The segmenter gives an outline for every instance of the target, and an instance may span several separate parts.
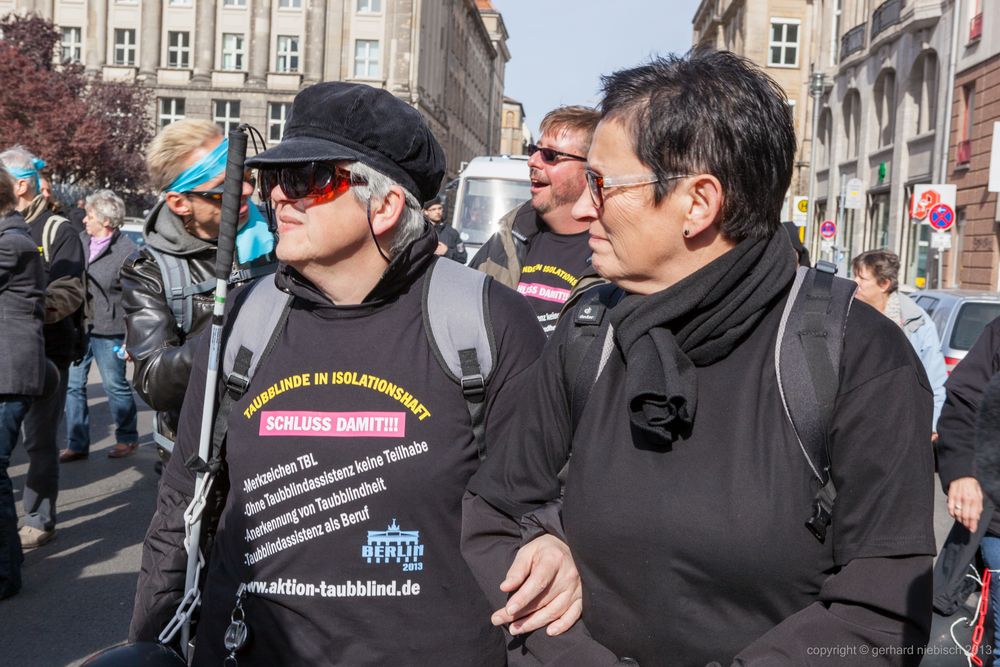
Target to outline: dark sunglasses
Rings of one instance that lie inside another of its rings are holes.
[[[224,189],[224,183],[209,190],[199,191],[192,190],[181,193],[186,196],[195,196],[208,201],[219,203],[222,201]],[[251,185],[251,189],[256,186],[256,180],[253,176],[251,170],[245,170],[243,180]]]
[[[586,157],[576,155],[549,148],[538,146],[530,143],[527,147],[528,155],[531,156],[536,153],[540,153],[542,159],[545,163],[552,164],[556,163],[558,157],[562,157],[571,160],[581,161],[586,162]]]
[[[305,163],[274,168],[262,168],[258,171],[260,179],[260,192],[262,199],[267,200],[275,187],[279,187],[287,198],[293,200],[308,198],[329,200],[347,191],[352,183],[352,174],[349,170],[332,164],[320,162]],[[362,184],[366,182],[355,176],[353,182]]]

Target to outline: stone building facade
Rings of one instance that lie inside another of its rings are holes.
[[[472,0],[115,0],[0,0],[0,12],[34,12],[53,21],[63,33],[63,55],[80,61],[88,71],[110,79],[138,80],[155,89],[155,106],[149,111],[159,127],[182,117],[213,118],[224,130],[246,121],[261,130],[268,141],[280,141],[294,94],[302,87],[321,81],[353,81],[384,88],[420,110],[445,148],[451,175],[472,156],[495,153],[499,145],[504,68],[510,56],[506,46],[507,33],[500,14],[489,4]]]
[[[792,108],[797,144],[795,165],[788,197],[806,196],[808,189],[808,164],[811,145],[812,110],[808,90],[811,59],[810,55],[815,49],[815,0],[702,0],[693,18],[693,44],[728,50],[746,57],[758,65],[782,87]],[[790,204],[786,204],[786,220],[791,216]]]
[[[995,291],[1000,287],[998,236],[1000,217],[997,192],[989,192],[988,187],[991,158],[995,161],[994,170],[1000,169],[1000,155],[991,155],[995,123],[1000,122],[1000,3],[984,0],[967,0],[960,4],[958,18],[958,49],[953,97],[950,148],[948,158],[948,181],[957,187],[957,223],[952,230],[952,250],[945,253],[944,277],[950,286]]]
[[[532,143],[533,139],[525,118],[525,114],[523,106],[520,102],[506,96],[503,101],[501,124],[501,134],[499,154],[504,155],[526,155],[528,143]]]
[[[794,106],[799,149],[790,194],[806,196],[810,178],[815,178],[815,200],[810,231],[812,256],[837,260],[843,275],[850,275],[849,259],[867,249],[887,247],[901,255],[901,281],[912,287],[928,286],[935,270],[928,226],[909,221],[909,198],[916,184],[941,182],[948,139],[943,129],[948,88],[948,64],[952,38],[954,0],[804,0],[784,2],[777,0],[704,0],[694,20],[696,38],[744,54],[762,65],[782,85]],[[810,168],[813,129],[809,77],[814,72],[825,75],[816,140],[816,164]],[[863,208],[845,210],[841,205],[848,180],[858,178],[862,184]],[[782,70],[766,64],[791,48],[798,46],[799,67]],[[839,223],[833,250],[820,243],[818,228],[823,219]],[[798,43],[789,37],[790,20],[777,32],[784,19],[799,19]],[[761,53],[762,36],[766,34],[768,51]]]
[[[943,158],[947,151],[947,136],[943,129],[948,87],[948,60],[952,49],[953,3],[936,0],[826,0],[820,4],[820,26],[831,38],[822,40],[816,58],[827,78],[828,86],[821,100],[816,177],[816,225],[825,218],[838,221],[837,243],[845,273],[850,274],[849,259],[865,250],[886,247],[896,252],[901,258],[901,283],[918,289],[936,284],[936,265],[930,245],[930,229],[926,222],[911,222],[909,204],[915,185],[943,182]],[[841,209],[839,202],[849,178],[861,179],[864,207],[859,209]]]

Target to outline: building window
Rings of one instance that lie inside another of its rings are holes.
[[[246,0],[224,0],[223,7],[246,7],[247,5]]]
[[[185,102],[184,98],[160,98],[159,111],[159,124],[161,128],[173,122],[184,119],[185,115]]]
[[[877,79],[874,90],[876,120],[878,132],[877,136],[879,148],[893,145],[895,110],[895,73],[891,70],[886,70]]]
[[[857,158],[859,149],[860,121],[860,96],[857,90],[851,90],[845,98],[843,108],[844,130],[844,134],[846,149],[846,159],[852,159]]]
[[[982,37],[983,27],[983,23],[982,0],[969,0],[969,30],[967,42],[971,43],[977,41]]]
[[[829,108],[824,108],[820,115],[818,133],[819,146],[818,144],[817,165],[818,168],[825,168],[829,166],[832,155],[832,148],[831,144],[832,134],[832,115]]]
[[[233,33],[223,33],[222,38],[222,58],[221,69],[226,70],[242,70],[244,66],[244,38],[243,34]]]
[[[190,61],[190,33],[186,31],[168,31],[168,67],[175,68],[188,68]]]
[[[280,142],[283,136],[286,122],[290,108],[290,103],[269,103],[268,120],[268,140],[272,142]]]
[[[963,86],[963,107],[961,127],[957,148],[956,165],[966,165],[971,161],[972,135],[974,116],[975,90],[975,83]]]
[[[82,29],[79,27],[62,27],[61,56],[62,61],[68,61],[77,63],[81,62],[82,54]]]
[[[240,101],[236,100],[214,100],[214,121],[220,128],[227,137],[229,132],[237,127],[240,121]]]
[[[299,36],[291,36],[279,35],[277,38],[277,47],[276,72],[297,72],[299,67]]]
[[[354,76],[358,78],[378,78],[380,74],[379,51],[379,42],[376,40],[356,40],[355,55]]]
[[[380,13],[382,10],[382,4],[381,0],[357,0],[357,13]]]
[[[279,0],[279,8],[283,8],[294,9],[301,8],[301,0]]]
[[[915,120],[914,130],[916,134],[922,134],[934,130],[935,126],[936,96],[937,89],[938,65],[935,52],[924,52],[914,65],[911,76],[910,94],[915,112],[914,122]]]
[[[191,0],[169,0],[169,6],[189,6],[192,4]]]
[[[136,57],[136,29],[114,29],[114,65],[120,65],[131,66],[135,65]]]
[[[771,35],[768,65],[784,67],[798,67],[798,57],[799,21],[794,19],[776,19],[771,19]]]

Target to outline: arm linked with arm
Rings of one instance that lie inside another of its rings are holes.
[[[499,392],[488,414],[486,433],[488,447],[486,460],[470,482],[468,494],[463,503],[463,555],[494,609],[505,606],[509,595],[499,589],[522,543],[536,536],[551,523],[549,502],[558,499],[560,492],[558,475],[568,456],[571,433],[565,390],[562,386],[562,352],[559,341],[565,336],[565,326],[556,332],[538,361],[523,372],[510,376]],[[545,665],[617,665],[617,658],[588,635],[581,622],[565,633],[552,638],[541,629],[508,641],[508,647],[512,660],[523,661],[529,656]],[[540,343],[543,338],[529,305],[517,293],[501,290],[521,312],[522,327],[530,328]],[[515,518],[533,513],[537,516],[524,526]]]

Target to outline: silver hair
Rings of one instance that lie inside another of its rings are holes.
[[[123,200],[111,190],[106,189],[97,191],[86,197],[85,206],[89,215],[91,211],[114,229],[120,228],[124,221],[126,210]]]
[[[36,157],[29,151],[21,145],[15,145],[0,153],[0,164],[4,167],[16,169],[35,169],[35,163]],[[36,181],[28,179],[30,186],[38,195],[38,189],[36,186]]]
[[[389,252],[390,257],[394,257],[408,245],[421,236],[426,224],[421,211],[420,203],[410,191],[382,173],[360,162],[355,162],[348,165],[352,175],[351,190],[355,198],[363,207],[367,207],[369,201],[380,202],[388,195],[392,186],[400,186],[405,196],[405,207],[397,223],[396,234]]]

